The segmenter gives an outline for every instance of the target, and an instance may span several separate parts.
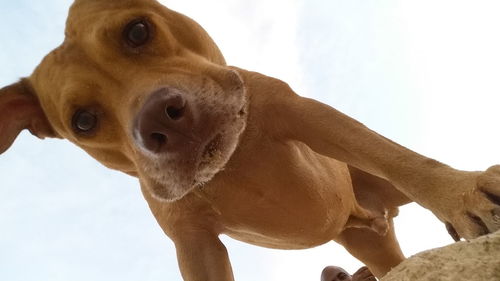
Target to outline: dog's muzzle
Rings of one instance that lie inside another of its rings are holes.
[[[137,144],[144,150],[152,154],[157,155],[176,152],[180,153],[185,149],[189,149],[192,144],[199,142],[193,133],[194,117],[193,109],[181,91],[171,88],[164,87],[157,90],[150,95],[136,116],[133,129],[133,136]]]
[[[247,117],[247,100],[242,80],[236,71],[215,68],[215,73],[209,77],[203,76],[169,76],[169,81],[146,95],[138,106],[131,124],[131,133],[134,145],[137,150],[135,155],[138,169],[144,183],[155,197],[169,201],[178,200],[195,188],[209,182],[218,172],[222,170],[231,157],[239,143],[240,136],[245,129]]]

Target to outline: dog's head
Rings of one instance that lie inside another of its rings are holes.
[[[179,199],[197,186],[207,182],[222,169],[234,151],[246,123],[246,97],[242,79],[236,71],[226,66],[222,54],[207,33],[194,21],[162,6],[154,0],[109,1],[105,0],[77,0],[70,10],[63,44],[46,56],[30,77],[0,90],[0,154],[9,147],[21,130],[28,129],[38,137],[61,137],[72,141],[106,166],[139,177],[154,196],[167,200]]]

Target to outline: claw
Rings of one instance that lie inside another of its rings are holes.
[[[460,236],[459,235],[455,229],[452,225],[451,223],[447,222],[446,221],[445,225],[448,232],[455,242],[457,242],[461,240]]]
[[[500,196],[494,194],[486,191],[483,191],[483,192],[488,199],[493,203],[497,205],[500,205]]]
[[[467,216],[475,223],[480,227],[480,230],[478,234],[480,236],[485,235],[490,233],[489,229],[488,228],[481,218],[469,212],[467,212]]]
[[[491,210],[491,214],[493,218],[494,221],[498,223],[500,223],[500,208],[496,208],[496,209]]]

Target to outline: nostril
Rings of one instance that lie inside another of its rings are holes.
[[[169,106],[165,110],[168,117],[173,120],[178,120],[182,118],[184,114],[184,111],[185,107],[181,107]]]
[[[166,143],[167,143],[168,139],[166,135],[161,133],[152,133],[150,136],[150,138],[153,142],[159,151]]]

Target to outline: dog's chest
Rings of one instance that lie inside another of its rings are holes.
[[[351,210],[353,195],[349,174],[345,164],[317,154],[300,142],[275,143],[267,139],[250,151],[237,152],[232,161],[212,182],[205,190],[213,205],[220,214],[221,221],[227,234],[239,240],[267,247],[282,248],[305,248],[321,244],[330,240],[341,230]]]

